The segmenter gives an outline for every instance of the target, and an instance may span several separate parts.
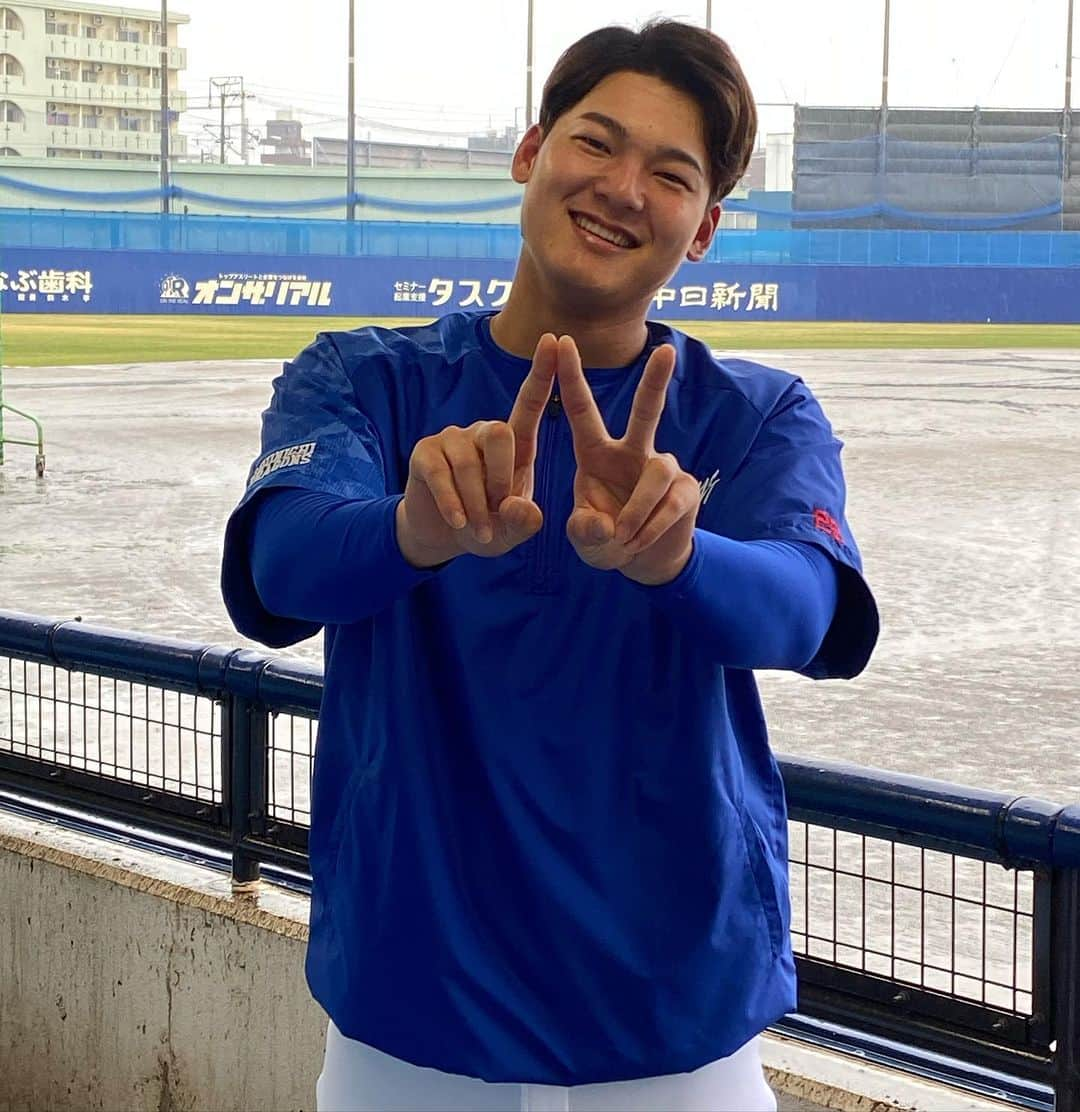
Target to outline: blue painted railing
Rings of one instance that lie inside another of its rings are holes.
[[[1080,1112],[1080,807],[840,763],[786,757],[780,761],[792,823],[793,942],[800,974],[800,1009],[779,1027],[827,1046],[856,1046],[862,1055],[1009,1097],[1030,1108]],[[306,865],[307,791],[323,682],[319,668],[245,649],[203,645],[0,611],[0,806],[60,805],[184,841],[207,860],[230,867],[236,885],[255,884],[264,866],[301,878]],[[872,941],[874,916],[887,913],[892,927],[890,947]],[[995,973],[996,946],[1012,934],[1006,973]],[[974,869],[982,883],[967,891],[960,879]],[[194,771],[179,766],[201,747]],[[981,914],[977,945],[969,934]],[[293,772],[306,759],[308,778]],[[897,913],[906,900],[908,920]]]

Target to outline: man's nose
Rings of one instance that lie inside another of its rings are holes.
[[[636,211],[640,211],[644,208],[645,198],[645,182],[644,169],[637,160],[627,157],[615,157],[608,161],[602,173],[598,176],[595,186],[596,192],[614,205]]]

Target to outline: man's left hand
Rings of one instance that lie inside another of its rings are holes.
[[[674,371],[676,354],[672,345],[662,345],[651,353],[635,394],[625,436],[615,440],[608,432],[585,377],[576,344],[570,336],[559,338],[557,372],[562,403],[570,424],[577,467],[574,484],[574,509],[567,523],[567,536],[582,561],[601,570],[615,569],[640,584],[659,585],[675,579],[690,558],[700,498],[699,481],[682,469],[674,455],[655,453],[655,435],[665,403],[667,388]]]

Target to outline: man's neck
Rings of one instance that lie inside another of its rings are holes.
[[[557,336],[568,335],[573,337],[585,368],[621,367],[632,363],[645,347],[648,335],[645,323],[645,308],[630,307],[617,314],[607,315],[577,311],[569,305],[559,305],[544,297],[531,294],[516,281],[506,305],[491,321],[491,337],[503,350],[520,357],[531,358],[541,336],[550,332]]]

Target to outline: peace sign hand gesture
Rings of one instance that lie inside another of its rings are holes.
[[[497,558],[536,534],[543,524],[543,513],[533,500],[535,463],[540,422],[552,390],[556,368],[557,346],[554,334],[544,334],[537,345],[529,374],[524,380],[507,421],[478,421],[465,428],[453,425],[419,441],[412,451],[404,497],[397,507],[396,525],[399,547],[407,561],[417,567],[430,567],[465,553]]]
[[[567,536],[578,555],[588,565],[604,570],[615,569],[636,582],[653,586],[673,581],[689,560],[700,499],[699,482],[681,468],[674,454],[656,454],[654,441],[675,364],[675,349],[670,345],[659,346],[650,356],[635,394],[625,436],[617,440],[609,435],[585,377],[576,345],[570,336],[558,340],[557,374],[563,406],[571,427],[577,468],[574,484],[574,509],[567,523]]]

